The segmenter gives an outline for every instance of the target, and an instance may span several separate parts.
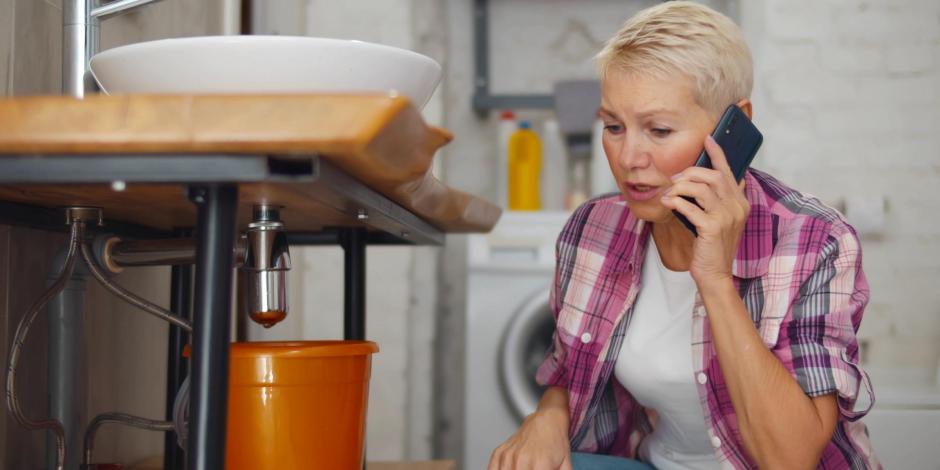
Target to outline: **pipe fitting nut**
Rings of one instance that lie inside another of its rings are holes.
[[[71,225],[76,222],[84,222],[87,224],[93,223],[97,226],[104,226],[103,215],[103,209],[98,207],[73,206],[64,208],[66,219],[66,224]]]

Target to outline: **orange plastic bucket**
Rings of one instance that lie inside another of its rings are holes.
[[[304,342],[277,342],[233,343],[231,347],[226,456],[226,470],[346,470],[360,470],[363,463],[363,450],[372,354],[378,351],[376,343],[365,341],[308,341]]]

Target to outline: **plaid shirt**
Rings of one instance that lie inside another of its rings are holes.
[[[870,410],[853,410],[861,385],[874,403],[870,380],[859,367],[856,335],[870,291],[861,267],[861,249],[855,232],[835,210],[786,186],[769,175],[752,169],[747,171],[745,193],[751,209],[733,267],[734,282],[763,341],[811,398],[837,392],[840,414],[836,429],[818,464],[819,469],[880,468],[860,418]],[[570,425],[569,434],[572,451],[599,453],[636,458],[639,442],[653,430],[647,412],[612,374],[640,287],[640,272],[647,247],[651,224],[635,218],[619,195],[595,199],[577,208],[558,238],[556,274],[549,298],[557,325],[552,345],[537,374],[539,384],[564,387],[569,391]],[[717,356],[701,296],[696,293],[691,340],[694,374],[710,437],[721,466],[727,469],[757,468],[754,461],[747,453]]]

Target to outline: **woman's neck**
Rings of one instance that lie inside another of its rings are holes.
[[[652,223],[652,235],[664,266],[668,269],[674,271],[688,271],[692,262],[694,235],[677,218],[673,217],[668,222]]]

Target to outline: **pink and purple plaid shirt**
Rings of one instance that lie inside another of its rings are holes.
[[[856,336],[870,292],[861,265],[861,249],[855,232],[836,211],[757,170],[747,171],[745,193],[751,209],[733,267],[734,282],[765,345],[774,353],[810,398],[836,392],[840,408],[838,425],[816,468],[845,469],[881,468],[860,418],[870,410],[853,410],[862,385],[874,404],[870,380],[859,367]],[[537,374],[540,384],[567,388],[571,418],[569,434],[572,451],[599,453],[637,458],[637,446],[653,428],[646,411],[616,379],[612,373],[640,286],[640,272],[648,243],[651,224],[635,218],[619,195],[590,200],[575,211],[558,238],[555,280],[550,296],[557,326],[552,345]],[[709,434],[720,464],[727,469],[757,468],[753,459],[747,454],[729,394],[725,385],[700,294],[696,294],[692,331],[693,368]]]

